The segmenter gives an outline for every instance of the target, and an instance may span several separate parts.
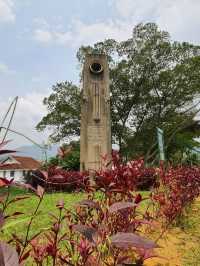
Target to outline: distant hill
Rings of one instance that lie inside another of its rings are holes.
[[[16,149],[18,157],[19,156],[25,156],[34,158],[38,160],[43,160],[45,159],[45,155],[44,154],[40,148],[34,145],[29,145],[31,146],[26,145],[28,146],[22,146]],[[57,145],[53,145],[47,152],[47,157],[49,158],[56,155],[59,146]]]

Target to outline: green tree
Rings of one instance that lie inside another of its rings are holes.
[[[51,140],[56,143],[62,140],[68,140],[71,138],[80,134],[80,89],[75,85],[70,82],[66,82],[58,83],[52,88],[53,92],[49,97],[44,98],[43,103],[47,108],[48,114],[42,118],[42,120],[37,124],[37,129],[41,131],[48,127],[49,129],[53,130],[50,136]]]
[[[78,60],[82,64],[87,53],[105,53],[108,57],[110,72],[110,87],[112,95],[111,100],[112,130],[112,134],[113,142],[118,143],[121,152],[131,157],[145,154],[148,159],[154,158],[156,154],[156,127],[160,127],[164,129],[167,146],[169,151],[176,134],[186,126],[191,124],[196,113],[197,113],[198,103],[194,104],[194,100],[199,98],[200,86],[200,46],[193,45],[185,42],[172,42],[168,32],[161,31],[156,24],[151,23],[137,25],[133,30],[133,33],[130,39],[122,42],[118,42],[112,39],[97,43],[93,46],[81,47],[77,54]],[[80,127],[80,96],[78,88],[74,89],[77,93],[74,95],[73,85],[68,83],[63,83],[54,87],[54,93],[50,97],[45,99],[44,103],[48,108],[49,112],[36,127],[42,130],[49,126],[54,128],[53,139],[58,140],[68,137],[75,134],[79,135]],[[188,140],[190,143],[193,138],[194,134],[189,134]],[[199,136],[199,131],[195,136]]]
[[[53,166],[59,166],[66,170],[80,171],[80,145],[79,141],[73,141],[68,144],[63,144],[61,147],[63,151],[63,153],[64,154],[60,155],[59,154],[54,157],[51,157],[48,161],[44,166],[46,167]],[[66,155],[65,153],[66,151]]]

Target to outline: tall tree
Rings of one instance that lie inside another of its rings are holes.
[[[37,128],[39,131],[43,131],[47,127],[53,131],[50,136],[51,140],[54,142],[58,142],[61,140],[67,140],[76,136],[79,136],[80,132],[80,89],[75,85],[70,82],[66,82],[58,83],[52,88],[53,92],[49,97],[44,98],[43,103],[47,108],[48,114],[42,118],[42,120],[38,123]]]
[[[164,129],[168,147],[172,142],[171,137],[174,131],[178,132],[188,125],[192,123],[198,107],[198,103],[194,105],[194,100],[199,98],[200,88],[200,47],[187,43],[171,42],[169,33],[160,30],[156,24],[152,23],[140,24],[135,27],[131,38],[122,42],[118,42],[112,39],[97,43],[93,46],[81,47],[77,54],[80,63],[84,62],[85,55],[88,53],[105,53],[108,57],[110,72],[110,84],[112,95],[111,99],[112,131],[113,142],[118,142],[120,149],[130,156],[141,154],[146,154],[149,159],[155,154],[156,131],[156,127],[160,127]],[[49,113],[37,126],[38,129],[43,129],[48,126],[54,127],[53,140],[59,140],[79,133],[80,125],[80,96],[79,91],[76,87],[76,94],[74,95],[73,85],[67,86],[63,83],[58,86],[54,87],[54,93],[50,97],[45,99],[44,104],[48,106]],[[190,144],[194,134],[189,134],[188,140]],[[59,94],[69,96],[61,98]],[[199,132],[195,132],[195,136],[198,136]],[[76,108],[73,104],[77,104]]]

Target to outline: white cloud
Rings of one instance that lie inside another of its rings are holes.
[[[15,74],[15,71],[10,69],[6,64],[0,62],[0,76],[1,74],[8,75]]]
[[[35,128],[37,124],[46,113],[46,109],[42,102],[43,98],[48,95],[48,91],[46,94],[42,94],[33,92],[24,96],[19,99],[14,117],[11,127],[10,128],[22,133],[36,142],[40,144],[44,141],[47,141],[48,132],[43,133],[37,132]],[[18,147],[23,145],[32,144],[24,138],[13,134],[9,134],[9,139],[13,139],[12,147]],[[4,101],[0,99],[0,123],[2,119],[6,112],[12,100],[13,99],[4,100]],[[2,136],[3,131],[0,135]]]
[[[70,30],[64,31],[59,31],[59,27],[55,27],[55,29],[51,29],[49,25],[47,28],[47,24],[42,23],[40,29],[38,28],[35,30],[33,36],[34,40],[40,43],[45,44],[67,45],[77,47],[83,44],[91,44],[103,40],[107,38],[113,38],[119,40],[123,40],[129,36],[133,25],[129,25],[120,21],[112,21],[112,20],[104,22],[100,22],[92,24],[86,24],[79,20],[74,20],[71,25]]]
[[[60,31],[61,25],[55,25],[55,29],[51,29],[50,25],[43,19],[36,18],[34,21],[37,26],[37,27],[34,31],[33,35],[33,39],[38,42],[44,44],[53,44],[64,45],[72,41],[72,39],[71,32],[68,32]]]
[[[187,41],[199,43],[200,41],[200,21],[199,17],[200,7],[200,0],[153,0],[149,1],[143,0],[112,0],[112,3],[117,12],[120,17],[128,23],[136,23],[153,21],[157,23],[161,28],[166,30],[170,33],[174,40]]]
[[[47,30],[37,29],[36,29],[34,33],[34,39],[39,42],[45,44],[51,43],[53,41],[53,37],[52,33]]]
[[[64,45],[70,43],[73,39],[71,32],[53,32],[54,39],[57,44]]]
[[[37,26],[41,26],[45,29],[48,29],[49,25],[45,19],[40,17],[37,17],[33,19],[33,23]]]
[[[15,19],[15,15],[13,10],[14,4],[12,0],[0,0],[0,22],[13,22]]]
[[[171,1],[172,0],[153,0],[149,1],[143,0],[133,0],[135,1],[129,0],[113,0],[112,3],[117,12],[119,16],[126,20],[130,20],[130,18],[134,18],[134,20],[138,20],[148,19],[148,17],[149,17],[153,18],[158,12],[159,14],[159,10],[166,6],[168,6]]]
[[[187,41],[196,43],[200,43],[200,21],[199,17],[200,7],[200,1],[198,0],[177,0],[173,1],[169,1],[171,4],[167,7],[162,9],[157,20],[157,22],[160,26],[160,27],[165,29],[170,32],[173,38],[179,40],[183,41]]]
[[[72,21],[67,30],[59,23],[51,25],[45,20],[37,17],[34,22],[36,26],[34,33],[34,39],[40,43],[58,45],[63,45],[77,47],[84,44],[92,44],[98,41],[101,41],[107,38],[113,38],[117,40],[124,40],[130,37],[133,27],[141,22],[155,22],[159,25],[161,29],[167,30],[171,35],[174,40],[194,42],[196,43],[200,42],[200,21],[199,17],[200,7],[200,0],[153,0],[149,1],[143,0],[109,0],[109,6],[114,10],[116,14],[114,18],[92,23],[89,24],[79,20]]]
[[[101,41],[105,39],[112,38],[113,38],[117,40],[123,40],[127,38],[131,33],[132,25],[127,25],[129,24],[122,22],[124,21],[117,21],[109,20],[111,21],[100,22],[92,24],[86,24],[80,21],[74,21],[73,29],[73,33],[71,33],[73,36],[74,41],[73,44],[77,46],[79,46],[82,44],[92,44],[98,41]]]
[[[72,38],[70,32],[63,32],[65,33],[59,32],[51,32],[46,30],[37,29],[34,33],[34,40],[42,44],[53,44],[64,45],[69,44],[72,40]]]
[[[161,1],[159,0],[153,0],[149,1],[143,0],[119,0],[114,0],[113,3],[119,15],[125,19],[129,19],[130,17],[134,17],[135,20],[140,19],[145,17],[146,19],[149,15],[152,17],[159,7],[161,3]],[[163,0],[162,0],[163,3],[167,1]]]

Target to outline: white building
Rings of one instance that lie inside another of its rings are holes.
[[[24,177],[26,176],[28,172],[39,169],[41,166],[40,162],[30,157],[26,157],[16,156],[10,155],[12,156],[8,156],[1,161],[0,164],[0,177],[6,178],[6,179],[10,180],[14,178],[14,181],[17,182],[21,183],[24,181]]]

